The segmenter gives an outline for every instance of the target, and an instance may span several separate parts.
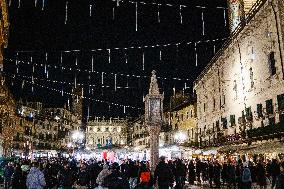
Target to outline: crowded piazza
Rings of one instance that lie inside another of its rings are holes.
[[[88,0],[77,1],[73,0],[0,0],[0,131],[0,189],[195,189],[199,188],[266,189],[284,189],[284,0],[279,0],[127,0],[106,0],[102,1]]]

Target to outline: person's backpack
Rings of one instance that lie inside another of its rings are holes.
[[[245,168],[243,171],[242,180],[244,183],[251,182],[251,173],[249,169],[250,168]]]
[[[141,172],[140,178],[140,182],[143,183],[149,183],[151,178],[151,173],[149,172]]]

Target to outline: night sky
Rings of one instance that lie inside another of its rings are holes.
[[[192,93],[192,83],[213,56],[214,43],[217,51],[224,41],[206,42],[198,43],[195,50],[194,42],[226,38],[229,33],[227,16],[225,25],[224,18],[224,10],[216,7],[227,7],[226,0],[156,1],[152,0],[142,1],[147,4],[137,3],[138,7],[138,31],[135,31],[135,4],[125,0],[117,7],[116,2],[109,0],[69,0],[67,20],[65,25],[66,14],[65,9],[66,1],[60,0],[45,0],[44,10],[42,4],[43,0],[38,0],[35,7],[35,0],[22,0],[19,8],[19,1],[12,0],[9,8],[10,26],[9,45],[5,50],[4,71],[9,76],[7,82],[16,98],[31,101],[41,101],[50,106],[62,106],[71,96],[57,92],[45,88],[52,88],[60,91],[71,92],[76,77],[76,82],[84,85],[84,96],[109,103],[96,102],[92,100],[84,99],[84,111],[86,116],[86,108],[90,106],[90,116],[122,117],[143,114],[144,109],[143,96],[147,94],[150,78],[131,76],[149,76],[154,68],[158,76],[168,79],[158,80],[160,88],[164,91],[166,101],[173,92],[173,87],[178,91],[187,86],[186,93]],[[166,47],[124,49],[123,48],[157,45],[172,44]],[[142,110],[126,107],[124,112],[123,106],[116,106],[111,103],[142,108]],[[159,8],[160,12],[160,23],[158,23],[158,6],[150,3],[155,2],[162,4]],[[94,73],[85,72],[81,70],[91,70],[92,56],[94,61]],[[180,4],[188,6],[181,9],[183,24],[180,23],[180,13],[179,8]],[[34,90],[32,92],[31,75],[35,78]],[[44,64],[48,65],[48,79],[46,76]],[[195,52],[198,53],[198,64],[196,68]],[[204,18],[204,36],[202,25],[202,11]],[[117,74],[116,91],[115,89],[114,74]],[[107,49],[111,49],[110,58],[110,63]],[[81,51],[61,52],[76,49]],[[176,80],[172,78],[180,78],[189,80]],[[17,59],[24,62],[15,64]],[[102,72],[104,72],[104,80],[102,84]],[[144,71],[142,60],[144,52]],[[195,6],[202,6],[207,7],[203,9]],[[95,49],[103,49],[100,51],[91,51]],[[92,9],[90,17],[90,5],[92,5]],[[162,59],[160,59],[160,49],[162,53]],[[174,6],[164,6],[169,3]],[[46,62],[46,52],[49,56]],[[56,79],[57,83],[49,81]],[[122,48],[114,51],[115,47]],[[113,18],[113,6],[115,14]],[[177,49],[176,43],[180,43]],[[90,84],[95,86],[89,87]]]

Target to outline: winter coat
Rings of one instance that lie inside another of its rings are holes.
[[[28,175],[27,176],[26,185],[28,189],[43,189],[46,184],[45,180],[44,175],[38,168],[34,167],[32,167]]]
[[[173,174],[169,166],[165,162],[161,161],[157,166],[154,173],[154,183],[158,178],[158,182],[159,184],[170,185],[171,182],[172,184],[173,178]]]
[[[96,182],[98,185],[102,185],[105,178],[107,176],[111,174],[111,173],[112,172],[107,169],[103,169],[98,175],[96,181]]]
[[[105,187],[109,189],[130,189],[129,183],[127,178],[117,170],[112,170],[112,173],[105,177],[103,183],[103,187]]]
[[[284,173],[283,173],[279,175],[277,181],[276,185],[276,189],[284,189]]]

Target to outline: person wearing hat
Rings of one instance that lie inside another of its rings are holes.
[[[277,180],[276,189],[284,189],[284,162],[280,163],[280,175],[279,175]]]

